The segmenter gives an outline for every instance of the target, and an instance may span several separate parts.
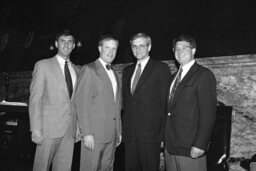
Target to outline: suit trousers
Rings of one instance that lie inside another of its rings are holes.
[[[84,146],[84,141],[81,141],[81,150],[80,167],[80,171],[112,171],[113,169],[114,160],[116,147],[116,141],[112,140],[114,141],[112,141],[108,143],[95,143],[94,150],[90,150]]]
[[[33,171],[48,171],[50,167],[51,163],[52,165],[52,171],[70,171],[71,169],[73,155],[74,143],[74,139],[71,135],[67,133],[64,137],[58,138],[44,138],[41,145],[37,145],[36,150],[34,162]]]
[[[138,141],[133,143],[127,142],[125,142],[125,165],[126,171],[157,171],[159,170],[160,158],[160,142],[154,143],[148,143],[138,142]]]
[[[192,159],[191,157],[179,156],[171,154],[165,149],[165,155],[166,171],[207,171],[206,160],[206,156],[198,157],[200,158]]]

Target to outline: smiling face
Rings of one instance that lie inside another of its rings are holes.
[[[178,41],[178,43],[177,41],[174,49],[173,49],[175,57],[178,63],[182,66],[186,65],[188,63],[194,59],[194,57],[196,50],[195,48],[191,48],[191,46],[189,42],[185,41]]]
[[[100,54],[100,58],[107,63],[110,64],[112,63],[116,56],[116,55],[118,44],[115,40],[109,39],[111,40],[105,40],[103,41],[101,46],[98,47]]]
[[[69,35],[70,36],[64,36],[64,35],[57,38],[59,39],[55,41],[55,45],[58,50],[58,55],[59,55],[65,59],[69,58],[70,55],[75,46],[74,40],[73,36]]]
[[[145,59],[148,55],[150,51],[151,47],[151,44],[148,43],[146,38],[144,37],[140,37],[136,39],[134,39],[131,43],[131,45],[132,51],[134,55],[139,61]]]

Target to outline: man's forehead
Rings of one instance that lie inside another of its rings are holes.
[[[181,47],[186,46],[190,46],[190,43],[186,41],[180,41],[176,42],[176,47],[179,46],[183,46]]]
[[[146,38],[142,37],[140,37],[138,38],[134,40],[133,40],[132,44],[135,45],[147,44],[146,43]]]
[[[111,39],[112,40],[107,40],[103,41],[103,46],[117,46],[117,42]]]
[[[59,37],[59,40],[73,40],[73,36],[69,35],[67,36],[63,35]]]

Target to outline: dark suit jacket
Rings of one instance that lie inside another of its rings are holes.
[[[191,147],[193,146],[201,149],[206,150],[215,120],[216,112],[216,81],[214,76],[212,72],[208,69],[196,63],[194,64],[182,80],[177,88],[173,101],[170,103],[168,103],[168,112],[166,126],[166,147],[168,151],[172,154],[180,155],[185,156],[190,156]],[[173,78],[176,76],[174,74]]]
[[[169,82],[171,75],[169,67],[165,64],[161,62],[155,61],[150,58],[143,71],[135,90],[132,96],[130,89],[131,83],[131,79],[135,69],[136,64],[133,64],[125,68],[123,72],[122,88],[123,92],[123,140],[126,142],[133,142],[137,140],[143,142],[159,142],[163,140],[164,132],[164,128],[166,109],[166,101],[168,93],[169,86]]]
[[[96,143],[107,143],[114,140],[121,135],[121,120],[120,116],[121,108],[121,96],[119,80],[116,73],[114,72],[116,77],[117,85],[116,99],[114,102],[114,95],[112,86],[111,81],[106,71],[103,67],[99,60],[93,62],[84,66],[79,77],[77,89],[74,100],[75,104],[75,108],[78,116],[78,120],[80,127],[82,131],[82,136],[89,135],[93,135]]]

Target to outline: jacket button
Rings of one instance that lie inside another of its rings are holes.
[[[115,120],[116,120],[116,118],[112,119]]]
[[[168,116],[171,116],[171,113],[168,113]]]

